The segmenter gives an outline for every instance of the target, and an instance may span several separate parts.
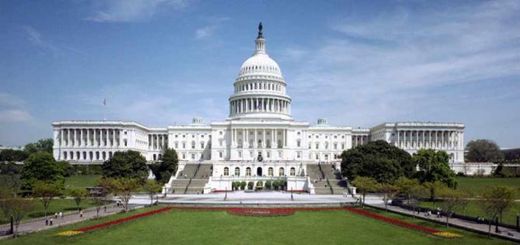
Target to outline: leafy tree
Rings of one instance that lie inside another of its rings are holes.
[[[54,153],[53,152],[53,140],[50,138],[46,138],[48,139],[41,139],[34,143],[30,143],[26,145],[25,144],[24,150],[28,155],[38,152],[46,152],[50,154]]]
[[[75,174],[76,172],[73,166],[67,161],[56,161],[56,163],[62,172],[64,177],[69,177]]]
[[[392,183],[400,177],[411,177],[415,171],[415,166],[410,155],[405,151],[389,144],[385,141],[379,140],[344,151],[341,156],[342,158],[341,166],[342,174],[350,179],[354,179],[359,176],[370,177],[381,183]]]
[[[490,188],[489,188],[482,193],[482,199],[478,202],[481,208],[486,214],[488,218],[489,224],[489,234],[491,231],[491,222],[498,217],[501,223],[503,213],[507,210],[513,205],[514,199],[515,190],[513,188],[502,186],[495,186]]]
[[[133,192],[134,192],[140,187],[141,180],[136,178],[116,178],[118,179],[110,178],[106,178],[103,184],[106,189],[110,192],[117,196],[121,199],[125,212],[128,212],[129,209],[128,204]]]
[[[240,188],[241,190],[245,190],[246,184],[246,182],[245,181],[241,181],[240,184]]]
[[[156,181],[152,180],[147,180],[143,187],[143,188],[148,194],[150,198],[150,205],[152,205],[155,197],[157,193],[160,193],[162,189],[162,185],[160,184]]]
[[[79,212],[81,201],[83,200],[88,196],[88,192],[84,189],[78,188],[74,188],[76,189],[71,189],[69,190],[69,194],[74,200],[77,206]]]
[[[272,181],[271,180],[267,180],[265,184],[265,188],[268,190],[271,190],[272,186]]]
[[[467,153],[466,157],[468,162],[499,162],[504,159],[504,155],[497,144],[491,140],[483,139],[479,139],[477,140],[473,140],[468,143],[466,147]]]
[[[248,182],[247,186],[248,188],[248,190],[252,190],[254,185],[254,183],[252,182]]]
[[[352,183],[362,195],[361,203],[363,208],[365,201],[365,197],[367,192],[373,192],[377,190],[378,188],[378,183],[374,178],[368,177],[358,176],[360,177],[356,177]]]
[[[134,178],[139,179],[143,184],[146,179],[148,175],[148,169],[145,158],[138,152],[129,150],[125,152],[115,152],[112,158],[104,162],[102,167],[103,171],[103,177],[108,178]]]
[[[44,207],[45,212],[45,216],[47,216],[47,214],[48,208],[52,200],[56,197],[61,195],[62,193],[62,185],[50,182],[47,182],[39,181],[34,184],[33,191],[33,195],[40,198]]]
[[[10,149],[7,149],[0,151],[0,162],[6,162],[4,161],[11,162],[24,161],[28,156],[28,155],[25,151],[19,150]]]
[[[24,216],[33,209],[33,203],[29,200],[17,197],[11,197],[9,198],[2,198],[0,202],[0,207],[3,212],[5,217],[10,217],[13,221],[14,228],[13,232],[15,237],[17,237],[18,229],[20,223]]]
[[[446,227],[450,226],[449,225],[449,219],[457,208],[463,208],[467,206],[469,202],[469,196],[465,193],[464,192],[448,188],[447,189],[446,187],[439,190],[439,196],[442,198],[441,207],[446,213]]]
[[[449,165],[449,158],[448,154],[444,151],[438,151],[431,149],[420,149],[417,153],[413,155],[412,159],[415,165],[418,166],[419,170],[415,175],[421,183],[430,182],[434,182],[439,181],[443,183],[452,188],[456,187],[455,173],[451,169]]]
[[[63,169],[59,166],[50,153],[44,152],[36,152],[38,153],[31,154],[25,162],[21,172],[22,188],[28,190],[32,189],[33,184],[37,181],[51,182],[64,184]]]
[[[178,166],[178,156],[175,150],[170,148],[169,148],[164,151],[161,161],[157,163],[151,164],[150,167],[157,181],[163,184],[168,182],[171,176],[176,173]]]
[[[428,189],[430,196],[430,201],[435,202],[438,196],[438,193],[444,189],[445,188],[447,188],[447,185],[439,181],[434,181],[436,182],[427,182],[423,183],[424,187],[425,187]]]
[[[399,190],[399,188],[395,185],[387,183],[381,183],[383,184],[379,184],[378,189],[379,192],[383,193],[383,200],[385,205],[385,209],[388,210],[388,202],[389,200],[394,198],[398,192]]]
[[[405,177],[400,177],[396,182],[395,184],[399,190],[399,193],[406,196],[407,198],[407,200],[411,200],[414,193],[414,190],[415,186],[419,185],[418,181],[414,179],[410,179]]]

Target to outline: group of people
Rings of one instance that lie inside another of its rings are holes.
[[[442,216],[442,212],[440,211],[443,211],[439,208],[437,208],[436,211],[434,211],[433,215],[435,215],[438,217],[436,218],[441,218]],[[432,212],[433,211],[429,210],[427,211],[426,211],[424,215],[426,216],[424,217],[430,217],[432,216]],[[419,213],[420,211],[418,210],[417,212]]]
[[[48,226],[52,226],[54,223],[55,218],[57,220],[59,219],[57,218],[63,219],[64,217],[63,212],[56,212],[54,215],[54,220],[52,216],[49,218],[50,217],[46,217],[45,221],[45,225]]]

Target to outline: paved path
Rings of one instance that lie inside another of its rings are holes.
[[[53,219],[53,226],[45,225],[45,219],[44,217],[27,220],[22,221],[18,228],[18,233],[21,234],[34,232],[49,229],[58,227],[79,222],[98,217],[97,216],[97,212],[95,206],[94,208],[83,209],[83,217],[80,217],[79,213],[76,211],[64,213],[63,218],[55,218],[54,215],[49,215],[48,217]],[[119,212],[123,210],[122,207],[118,207],[114,204],[109,204],[111,205],[106,205],[106,212],[103,207],[100,209],[99,216],[100,217],[108,216]],[[10,224],[5,224],[0,226],[0,231],[10,230]],[[129,209],[135,209],[141,206],[132,205]]]
[[[489,224],[480,224],[473,222],[461,219],[455,218],[450,218],[449,223],[450,225],[465,229],[476,231],[482,233],[487,233],[489,229]],[[418,216],[417,213],[410,210],[395,206],[388,205],[388,210],[398,213],[410,215],[414,215],[423,219],[430,220],[436,222],[441,222],[445,224],[446,219],[445,217],[437,218],[437,216],[432,214],[432,215],[428,217],[421,213]],[[499,226],[500,233],[495,233],[495,226],[493,225],[491,229],[491,233],[496,236],[520,242],[520,232],[506,227]],[[384,204],[369,204],[367,205],[379,208],[384,208]]]

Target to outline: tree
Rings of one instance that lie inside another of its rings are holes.
[[[134,192],[139,188],[141,180],[136,178],[126,178],[108,179],[108,178],[104,180],[104,187],[109,191],[120,198],[122,202],[125,212],[128,212],[128,204],[133,192]]]
[[[26,145],[25,144],[24,150],[28,155],[38,152],[46,152],[50,154],[54,153],[53,152],[53,141],[51,138],[47,138],[45,139],[41,139],[34,143],[30,143]]]
[[[36,152],[38,153],[31,154],[25,162],[21,172],[22,188],[27,190],[31,190],[35,182],[40,181],[58,183],[64,184],[63,170],[56,162],[51,154],[46,152]]]
[[[81,201],[83,200],[88,196],[88,192],[84,189],[78,188],[74,188],[76,189],[71,189],[69,190],[69,194],[74,200],[77,206],[79,212]]]
[[[405,151],[389,144],[385,141],[379,140],[364,145],[358,146],[342,153],[342,160],[341,165],[342,175],[347,177],[350,179],[354,179],[359,176],[370,177],[381,183],[392,183],[400,177],[412,177],[415,171],[415,166],[410,155]]]
[[[441,207],[446,213],[446,227],[450,226],[449,225],[449,219],[457,208],[463,208],[468,205],[469,201],[468,198],[470,197],[464,193],[464,192],[448,188],[446,188],[446,187],[439,190],[439,196],[442,198]]]
[[[178,166],[178,157],[176,151],[173,149],[169,148],[164,151],[161,161],[157,163],[151,164],[150,167],[152,171],[155,176],[155,179],[162,184],[163,184],[167,183],[172,175],[176,173]]]
[[[411,200],[413,195],[414,187],[418,185],[419,185],[418,181],[414,179],[410,179],[405,177],[400,177],[396,182],[395,184],[399,190],[399,193],[406,196],[407,200]]]
[[[0,162],[11,162],[24,161],[28,156],[28,155],[25,151],[19,150],[10,149],[0,150]]]
[[[488,218],[489,224],[489,234],[491,231],[491,222],[498,217],[501,223],[503,212],[504,212],[513,206],[515,190],[513,188],[502,186],[495,186],[490,188],[489,188],[482,193],[482,199],[478,202],[481,208],[486,214]]]
[[[448,154],[444,151],[438,151],[431,149],[420,149],[417,153],[413,155],[412,159],[415,165],[418,166],[419,170],[415,175],[421,183],[439,181],[443,183],[452,188],[456,187],[455,173],[451,169],[449,165],[449,158]]]
[[[150,198],[150,205],[154,204],[153,203],[154,198],[158,192],[159,193],[160,193],[162,189],[162,185],[157,182],[158,181],[153,180],[149,180],[144,184],[143,188],[148,194]]]
[[[125,152],[115,152],[112,158],[104,162],[102,167],[103,171],[103,177],[108,178],[126,178],[139,179],[141,183],[144,183],[148,175],[148,168],[146,165],[146,160],[139,152],[130,150]]]
[[[445,188],[447,188],[447,185],[439,181],[434,181],[436,182],[426,182],[422,184],[429,190],[430,196],[430,201],[435,202],[437,198],[439,192],[443,190]]]
[[[59,184],[54,183],[50,182],[38,181],[39,182],[35,182],[33,189],[33,195],[40,198],[44,207],[45,212],[45,216],[47,216],[47,214],[48,208],[52,200],[56,197],[62,194],[62,186]]]
[[[473,140],[468,143],[466,147],[467,153],[466,157],[468,162],[499,162],[504,159],[504,155],[497,144],[491,140],[483,139],[476,139],[478,140]]]
[[[379,185],[378,191],[384,194],[383,199],[385,205],[385,209],[388,210],[388,202],[389,200],[394,198],[397,193],[398,193],[399,189],[398,187],[392,184],[387,183],[383,183]]]
[[[360,177],[356,177],[352,183],[357,189],[358,191],[362,193],[362,197],[361,201],[362,207],[364,206],[366,193],[369,192],[373,192],[377,190],[378,188],[378,183],[374,178],[368,177],[358,176]]]
[[[33,205],[30,200],[24,199],[17,197],[12,197],[10,198],[2,198],[0,202],[0,206],[3,212],[5,217],[10,217],[13,221],[14,228],[13,232],[15,237],[17,236],[19,224],[24,216],[33,209]]]

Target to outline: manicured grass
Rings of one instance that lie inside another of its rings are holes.
[[[485,214],[479,206],[478,200],[474,200],[469,202],[468,206],[463,210],[459,208],[455,210],[455,212],[461,214],[475,217],[479,216],[481,217],[485,217]],[[516,215],[520,214],[520,203],[515,201],[512,208],[506,211],[503,215],[503,222],[512,225],[516,225]],[[421,202],[421,206],[425,207],[434,208],[434,209],[438,207],[441,208],[439,201],[435,203],[431,202]]]
[[[231,215],[224,211],[200,211],[172,210],[172,211],[151,216],[99,230],[70,237],[55,236],[60,231],[69,230],[115,219],[111,217],[28,235],[14,240],[5,240],[5,244],[122,244],[130,245],[135,244],[348,244],[480,244],[508,244],[508,242],[458,230],[451,230],[464,235],[464,238],[450,239],[436,237],[425,233],[407,229],[341,210],[331,211],[297,211],[293,216],[267,217],[248,217]],[[397,215],[392,216],[444,230],[442,226]],[[124,214],[117,217],[127,216],[131,214]]]
[[[481,177],[457,177],[456,179],[458,184],[457,188],[464,191],[467,191],[474,195],[478,195],[488,187],[496,186],[500,185],[501,186],[508,186],[516,189],[516,198],[520,200],[520,178],[503,178]]]
[[[52,200],[48,210],[48,214],[53,214],[57,212],[62,212],[73,211],[77,210],[76,203],[71,199],[63,199],[57,198]],[[24,220],[33,218],[42,217],[44,216],[44,208],[42,202],[38,199],[34,199],[30,201],[33,202],[33,210],[29,214],[24,217]],[[95,204],[89,200],[84,200],[80,203],[80,207],[83,208],[91,207]],[[0,224],[8,223],[9,219],[4,216],[3,212],[0,212]]]
[[[76,175],[65,178],[65,187],[68,188],[83,188],[95,186],[97,185],[97,181],[102,177],[99,175]]]

